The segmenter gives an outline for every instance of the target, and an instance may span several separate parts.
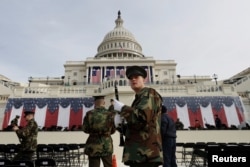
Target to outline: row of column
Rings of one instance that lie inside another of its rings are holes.
[[[107,66],[103,67],[99,66],[92,66],[87,69],[87,82],[90,83],[100,83],[106,80],[112,79],[115,78],[125,78],[125,72],[128,66]],[[147,75],[146,82],[153,82],[152,66],[143,66],[147,72]]]

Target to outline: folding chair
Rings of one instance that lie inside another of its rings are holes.
[[[0,158],[5,158],[5,147],[6,145],[4,144],[0,144]]]
[[[229,142],[226,144],[231,145],[238,145],[238,143],[234,142]]]
[[[208,142],[205,144],[210,145],[214,145],[218,143],[214,142]]]
[[[11,161],[10,160],[5,158],[1,158],[0,161],[0,167],[6,167],[7,165],[11,165]]]
[[[56,161],[54,159],[50,158],[38,158],[40,159],[36,159],[35,162],[35,166],[38,167],[56,167]]]
[[[244,145],[240,145],[242,149],[240,149],[244,152],[249,152],[250,154],[250,144],[242,144]]]
[[[217,143],[220,147],[223,152],[224,147],[226,147],[227,143],[222,143],[224,142],[220,143]]]
[[[13,161],[11,165],[12,166],[21,166],[30,167],[34,167],[34,162],[33,161],[25,160],[20,160],[16,161]]]
[[[206,146],[206,152],[209,153],[221,152],[222,150],[222,146],[218,144],[210,144]]]
[[[207,145],[205,142],[196,142],[194,146],[194,149],[206,150],[205,149]]]
[[[55,147],[59,144],[46,144],[49,146],[53,148],[54,150],[54,146]]]
[[[74,166],[81,166],[81,157],[80,148],[79,144],[68,144],[69,149],[70,151],[70,155],[71,165]]]
[[[37,155],[37,159],[44,158],[51,158],[55,155],[53,154],[54,152],[53,147],[48,145],[42,144],[41,144],[37,146],[36,155]]]
[[[189,166],[202,167],[208,166],[207,165],[207,152],[205,150],[195,149],[194,149],[191,160]]]
[[[184,143],[182,142],[177,142],[176,145],[176,160],[177,164],[180,163],[182,163],[182,159],[183,147]]]
[[[191,142],[186,142],[188,143],[184,143],[183,147],[182,156],[182,163],[183,161],[186,166],[188,165],[186,164],[189,164],[191,160],[193,152],[193,148],[195,145],[195,143]]]
[[[239,142],[238,145],[241,146],[245,145],[249,145],[249,143],[245,142]]]
[[[227,144],[224,148],[224,151],[233,152],[241,152],[242,151],[242,147],[238,145],[232,144],[228,145]]]
[[[10,160],[12,160],[19,151],[19,149],[18,145],[14,144],[7,144],[4,149],[5,157]]]
[[[197,142],[193,147],[193,151],[191,160],[190,164],[192,165],[201,166],[206,166],[207,162],[207,149],[206,151],[207,144],[204,142]]]
[[[84,152],[84,151],[86,144],[85,143],[82,143],[78,144],[79,146],[80,155],[81,159],[80,157],[81,161],[81,164],[86,165],[88,163],[88,159]]]
[[[54,149],[54,158],[56,162],[56,165],[59,166],[71,166],[70,154],[70,150],[68,146],[65,144],[59,144],[55,146]]]

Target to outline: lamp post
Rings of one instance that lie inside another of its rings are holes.
[[[215,81],[217,86],[217,84],[218,75],[217,74],[213,74],[213,78]]]
[[[197,83],[196,79],[196,75],[194,75],[194,83]]]
[[[62,82],[62,86],[64,84],[64,80],[65,76],[61,76]]]
[[[28,84],[29,88],[32,81],[32,77],[30,75],[29,79],[28,77],[29,85]]]
[[[86,83],[86,76],[84,74],[83,79],[84,77],[83,81],[83,85],[87,84]]]
[[[158,75],[155,75],[156,80],[156,84],[160,83],[159,82],[158,79]]]
[[[71,85],[69,84],[70,76],[68,76],[68,86]]]
[[[178,74],[177,77],[180,85],[181,82],[180,81],[181,75]]]
[[[47,85],[48,85],[49,76],[47,76],[46,86]]]

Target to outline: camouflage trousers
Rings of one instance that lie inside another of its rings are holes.
[[[103,166],[106,167],[112,167],[112,155],[108,155],[110,156],[106,156],[90,157],[89,155],[88,159],[89,157],[89,167],[100,167],[100,160],[102,160]]]
[[[159,163],[137,163],[133,164],[130,164],[130,167],[156,167],[160,166]]]

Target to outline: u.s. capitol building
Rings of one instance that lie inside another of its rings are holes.
[[[22,115],[24,109],[28,108],[34,110],[40,127],[60,126],[70,128],[74,126],[78,126],[82,124],[82,119],[87,111],[91,108],[93,103],[92,96],[101,94],[106,96],[107,106],[109,105],[109,99],[115,98],[114,85],[118,83],[119,100],[127,104],[131,104],[134,98],[134,94],[130,87],[125,74],[127,67],[134,65],[142,66],[147,72],[146,85],[156,89],[162,96],[171,116],[175,119],[180,118],[186,128],[193,126],[195,120],[199,120],[205,129],[205,124],[214,125],[214,115],[219,115],[223,122],[227,127],[244,125],[245,121],[250,121],[250,70],[249,68],[224,81],[218,81],[216,75],[212,76],[181,76],[176,73],[176,69],[177,63],[173,60],[156,60],[143,54],[142,46],[137,41],[132,33],[123,27],[123,20],[119,11],[118,16],[115,22],[115,28],[106,34],[103,40],[97,48],[97,53],[93,57],[89,57],[84,61],[68,61],[64,64],[65,72],[61,77],[48,77],[40,78],[33,76],[28,78],[28,85],[21,85],[9,80],[5,77],[1,75],[0,96],[0,122],[2,122],[2,129],[6,128],[12,118],[16,115]],[[19,124],[22,125],[22,119]]]

